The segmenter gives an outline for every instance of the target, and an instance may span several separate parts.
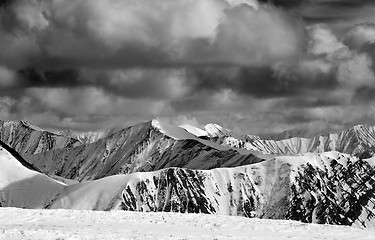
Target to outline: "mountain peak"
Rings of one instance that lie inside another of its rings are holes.
[[[175,139],[177,140],[182,139],[196,139],[196,136],[183,128],[175,126],[159,119],[153,119],[151,122],[151,126],[158,130],[165,135]]]
[[[45,131],[43,129],[32,124],[26,121],[22,120],[19,122],[26,127],[36,131],[41,131],[41,132]]]
[[[219,138],[227,136],[231,136],[230,131],[224,128],[217,124],[212,123],[205,125],[204,129],[210,137],[219,137]]]

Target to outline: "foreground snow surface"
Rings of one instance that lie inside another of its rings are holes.
[[[198,214],[182,214],[159,212],[161,213],[151,213],[116,211],[107,212],[97,211],[57,210],[31,210],[12,208],[0,208],[0,239],[64,239],[68,240],[81,239],[266,239],[264,240],[275,239],[281,240],[286,239],[338,239],[342,240],[349,239],[374,239],[375,232],[352,227],[347,227],[327,225],[306,224],[292,221],[278,220],[264,220],[239,217],[222,216]]]

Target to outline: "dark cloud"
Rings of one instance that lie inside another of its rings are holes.
[[[195,69],[191,73],[197,81],[197,85],[193,86],[198,90],[211,90],[216,91],[224,89],[230,89],[239,94],[244,95],[249,95],[258,98],[269,98],[305,95],[320,90],[325,90],[329,91],[338,87],[338,83],[331,73],[321,76],[314,80],[304,78],[303,80],[300,74],[290,69],[286,69],[284,73],[280,70],[276,70],[270,67],[265,67],[261,68],[225,68],[220,70],[213,68]]]
[[[277,104],[277,108],[281,110],[284,109],[297,109],[306,108],[325,107],[340,106],[344,104],[343,102],[338,99],[330,98],[326,96],[328,95],[329,97],[330,90],[327,89],[326,91],[318,91],[315,96],[300,96],[288,98],[283,101],[281,101]]]
[[[0,1],[0,118],[15,119],[24,118],[51,128],[60,126],[77,129],[93,129],[122,122],[131,123],[148,120],[153,117],[173,118],[175,114],[181,115],[176,122],[188,122],[194,119],[195,124],[215,121],[239,131],[246,129],[250,132],[265,129],[270,132],[285,130],[292,127],[331,126],[338,128],[356,122],[371,122],[372,108],[365,114],[366,108],[372,104],[375,86],[374,64],[375,29],[372,22],[374,5],[371,1],[327,0],[282,0],[266,1],[248,0],[157,0],[153,1],[87,0],[18,0]]]
[[[219,64],[252,66],[257,65],[269,65],[281,61],[293,60],[300,54],[304,40],[302,23],[297,18],[278,8],[234,3],[225,0],[187,1],[152,1],[119,1],[115,0],[107,1],[94,0],[90,1],[55,1],[19,0],[1,13],[0,17],[1,31],[4,36],[1,42],[0,64],[19,70],[20,67],[36,67],[42,70],[54,68],[123,68],[146,67],[185,67],[191,65],[215,65]]]
[[[0,2],[0,8],[4,8],[9,5],[16,0],[3,0],[1,1]]]
[[[358,89],[357,89],[354,94],[353,99],[354,103],[361,104],[371,102],[375,100],[375,88],[362,87]]]

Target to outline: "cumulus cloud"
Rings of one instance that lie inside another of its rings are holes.
[[[346,46],[341,42],[340,42],[329,27],[328,25],[322,24],[315,24],[317,25],[312,25],[307,27],[307,28],[309,32],[309,42],[308,51],[306,51],[310,54],[317,55],[331,55],[336,52],[341,50],[345,50]]]
[[[344,43],[348,46],[352,48],[357,49],[361,48],[364,44],[370,44],[375,43],[375,24],[373,23],[363,23],[365,24],[360,24],[355,26],[352,28],[345,34],[344,39]]]
[[[7,64],[15,67],[31,65],[31,63],[20,59],[32,59],[32,63],[43,68],[70,67],[118,67],[122,68],[160,66],[181,66],[201,64],[258,65],[267,65],[278,61],[295,58],[300,52],[303,40],[303,27],[298,19],[275,7],[258,5],[256,1],[241,1],[209,0],[201,1],[183,0],[151,1],[147,0],[135,1],[121,1],[117,0],[103,1],[98,0],[86,1],[82,0],[74,1],[61,0],[45,1],[28,1],[20,0],[1,11],[5,13],[1,18],[3,33],[7,33],[2,42],[3,50],[10,48],[9,52],[17,49],[17,56],[23,56],[18,59],[12,59],[9,53],[1,51],[0,58]]]
[[[354,54],[352,57],[338,64],[337,76],[338,80],[345,85],[356,87],[361,86],[375,87],[375,77],[373,69],[373,64],[371,58],[365,54]]]
[[[364,86],[371,87],[375,87],[373,64],[371,56],[372,53],[364,51],[360,52],[347,46],[345,43],[350,35],[352,39],[358,35],[358,38],[362,37],[362,32],[353,31],[353,29],[349,30],[344,39],[339,39],[328,25],[322,24],[317,24],[307,27],[309,38],[309,42],[306,55],[296,66],[293,71],[296,75],[301,77],[306,81],[331,82],[330,86],[336,89],[344,88],[354,93],[356,88],[357,89]]]
[[[220,25],[218,25],[216,36],[213,41],[212,45],[207,47],[207,42],[188,48],[192,59],[198,57],[203,63],[216,62],[230,65],[251,66],[269,66],[281,61],[287,62],[295,60],[301,52],[304,46],[304,30],[299,21],[289,15],[285,12],[270,6],[257,9],[242,5],[233,8],[226,11],[226,15]]]

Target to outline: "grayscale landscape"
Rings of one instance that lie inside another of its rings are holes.
[[[375,230],[375,96],[375,3],[364,0],[61,0],[1,0],[0,5],[0,239],[292,239],[374,239]]]

